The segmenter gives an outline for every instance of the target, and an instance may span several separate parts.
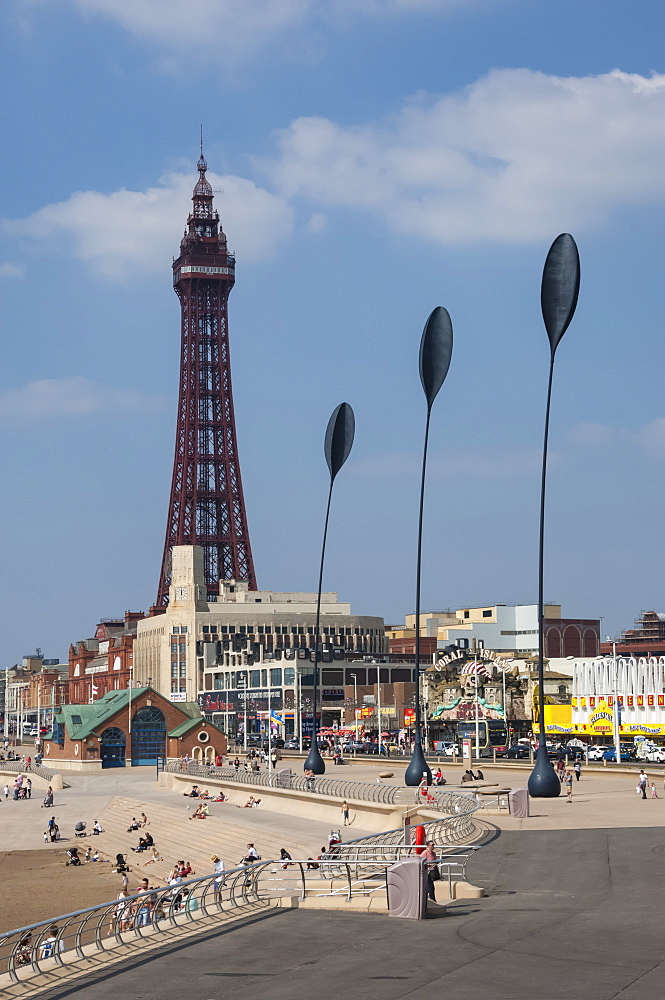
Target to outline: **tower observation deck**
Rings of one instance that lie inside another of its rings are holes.
[[[181,363],[175,452],[166,536],[156,605],[167,605],[171,575],[171,550],[174,545],[201,545],[204,550],[205,581],[209,594],[219,594],[219,580],[247,580],[252,591],[256,586],[238,457],[232,391],[228,333],[228,297],[235,280],[235,258],[228,251],[226,238],[213,205],[213,190],[206,176],[207,164],[202,152],[198,164],[199,177],[193,192],[193,206],[180,247],[180,254],[173,264],[173,283],[181,305]]]

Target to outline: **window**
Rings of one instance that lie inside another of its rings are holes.
[[[363,668],[357,668],[353,670],[347,669],[346,672],[346,685],[354,685],[354,676],[355,674],[357,686],[366,684],[366,670]]]
[[[410,669],[402,668],[393,668],[391,671],[391,678],[392,682],[409,682],[413,680],[412,672]]]
[[[294,685],[295,681],[295,667],[284,667],[284,685]]]
[[[270,682],[271,686],[280,686],[282,683],[282,668],[270,668]]]
[[[249,670],[249,686],[253,688],[258,688],[260,685],[260,670]]]
[[[188,631],[188,627],[186,626],[181,626],[181,634],[186,634]]]
[[[210,626],[210,631],[214,633],[218,632],[218,628],[217,624],[214,624]]]
[[[202,628],[203,633],[205,634],[210,632],[210,630],[209,626],[204,625]]]
[[[324,685],[335,686],[342,686],[344,683],[344,675],[343,670],[339,669],[340,670],[322,669],[322,679],[321,683]]]
[[[487,610],[483,610],[482,615],[484,617],[492,617],[492,613],[491,609]]]
[[[72,715],[71,720],[73,725],[77,725],[77,726],[82,724],[82,719],[80,715],[76,714],[77,715]]]
[[[258,632],[259,634],[263,634],[264,630],[264,626],[260,625],[258,627]]]
[[[465,610],[463,615],[465,619],[468,619],[470,616],[470,612],[467,610]]]
[[[173,634],[180,634],[180,628],[174,626],[172,630],[173,632]]]

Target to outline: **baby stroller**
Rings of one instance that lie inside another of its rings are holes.
[[[71,848],[66,851],[69,858],[65,865],[79,866],[81,865],[81,861],[78,855],[78,849],[74,847]]]
[[[75,837],[86,837],[86,823],[81,821],[76,823],[74,830],[75,832]]]
[[[114,872],[121,874],[131,871],[127,863],[126,856],[120,853],[116,854],[116,866]]]

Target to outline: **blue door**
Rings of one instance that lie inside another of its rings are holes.
[[[166,721],[164,715],[158,708],[146,706],[138,710],[133,717],[132,722],[131,744],[132,752],[132,766],[156,765],[159,758],[165,756],[166,744]]]
[[[126,737],[124,732],[120,729],[116,727],[108,727],[101,733],[100,754],[102,768],[121,767],[125,767],[126,743]]]

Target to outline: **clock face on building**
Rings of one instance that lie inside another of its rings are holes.
[[[184,601],[188,600],[188,587],[175,587],[175,599]]]

